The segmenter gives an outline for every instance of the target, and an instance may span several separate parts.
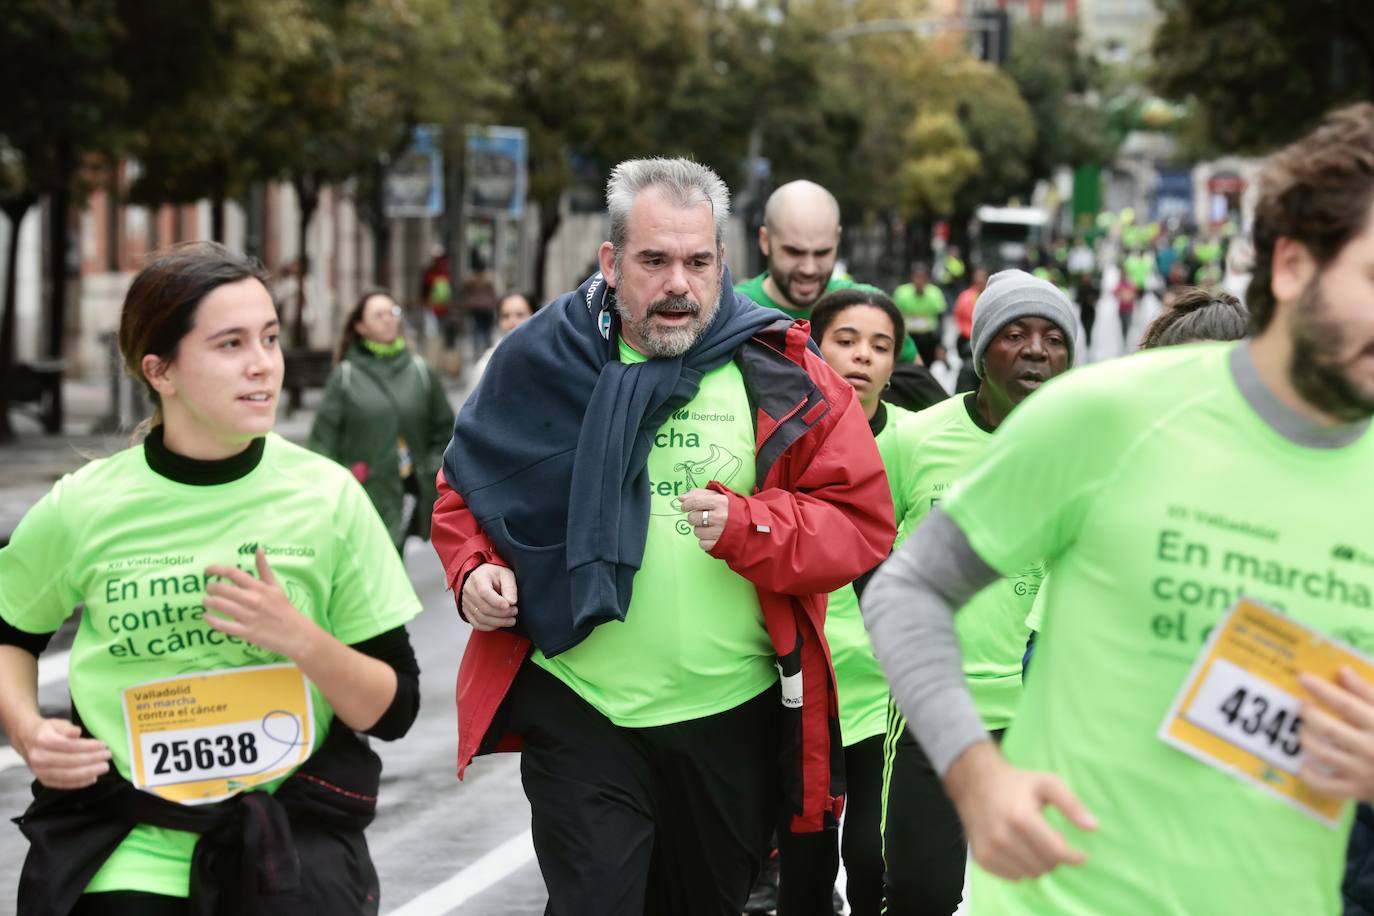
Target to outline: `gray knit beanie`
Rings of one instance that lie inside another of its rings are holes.
[[[992,275],[974,304],[971,344],[975,372],[980,379],[983,375],[983,358],[986,350],[998,332],[1010,322],[1025,317],[1040,317],[1055,323],[1064,332],[1069,351],[1069,365],[1073,366],[1078,320],[1073,307],[1065,294],[1053,284],[1018,269],[1006,269]]]

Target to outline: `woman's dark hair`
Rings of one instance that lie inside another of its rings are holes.
[[[256,259],[234,252],[216,242],[188,242],[153,253],[147,263],[134,278],[125,296],[119,325],[118,340],[126,371],[132,378],[144,384],[154,405],[154,413],[149,425],[155,426],[162,422],[160,398],[145,376],[142,367],[144,357],[151,354],[164,361],[175,360],[180,342],[193,326],[195,313],[201,301],[216,288],[248,279],[256,279],[269,289],[269,274]]]
[[[1224,292],[1212,292],[1194,286],[1182,289],[1173,303],[1152,321],[1144,333],[1140,348],[1148,349],[1192,342],[1236,340],[1246,336],[1249,316],[1245,307],[1236,297]]]
[[[885,312],[892,321],[894,332],[894,354],[901,350],[905,334],[905,323],[901,312],[887,295],[875,287],[862,285],[834,291],[822,297],[812,309],[810,315],[811,337],[819,346],[826,331],[840,313],[850,308],[858,306],[869,306],[878,308]]]
[[[1263,166],[1253,228],[1254,266],[1246,297],[1253,333],[1263,332],[1270,324],[1276,307],[1271,288],[1273,255],[1278,238],[1288,238],[1303,244],[1321,268],[1327,266],[1366,224],[1374,197],[1374,104],[1365,102],[1330,112],[1313,132],[1269,157]]]
[[[335,361],[341,363],[347,353],[358,341],[360,336],[355,329],[355,324],[362,320],[363,314],[368,301],[375,296],[385,296],[395,301],[389,290],[378,287],[372,287],[364,290],[360,295],[355,304],[346,317],[342,327],[335,354]]]

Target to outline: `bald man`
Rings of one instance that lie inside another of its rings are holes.
[[[757,277],[737,285],[736,289],[762,305],[777,308],[796,318],[807,318],[813,305],[827,292],[854,285],[849,280],[832,278],[841,232],[839,206],[834,196],[822,186],[808,180],[798,180],[779,186],[768,199],[765,209],[764,224],[759,231],[759,246],[766,260],[766,270]]]
[[[764,307],[776,308],[795,318],[808,318],[812,308],[826,293],[859,285],[847,278],[833,276],[841,234],[840,209],[835,197],[823,186],[807,180],[797,180],[782,185],[773,192],[765,205],[764,224],[759,231],[759,246],[767,261],[764,273],[736,285],[735,289]],[[948,395],[924,368],[912,369],[918,353],[910,337],[905,335],[898,356],[899,366],[885,399],[911,410],[918,410]]]

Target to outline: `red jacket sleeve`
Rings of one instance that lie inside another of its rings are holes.
[[[450,488],[441,469],[436,476],[437,496],[432,515],[431,541],[443,565],[447,584],[455,592],[455,602],[460,604],[458,594],[467,575],[475,568],[485,563],[507,566],[499,556],[493,544],[483,531],[459,494]]]
[[[895,538],[894,508],[887,479],[875,441],[860,404],[847,384],[840,381],[842,387],[821,383],[835,418],[827,417],[794,447],[799,453],[786,459],[794,471],[794,478],[745,498],[712,481],[709,487],[730,497],[725,531],[710,552],[761,589],[792,595],[826,594],[851,582],[886,559]]]

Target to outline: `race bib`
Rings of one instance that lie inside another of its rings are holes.
[[[231,669],[162,679],[124,689],[123,701],[132,783],[138,788],[182,804],[204,804],[221,800],[287,774],[310,755],[314,733],[313,709],[307,680],[301,671],[293,665],[271,665]]]
[[[1243,597],[1234,605],[1212,633],[1161,726],[1158,737],[1203,762],[1252,783],[1329,826],[1337,827],[1344,801],[1315,793],[1297,776],[1303,760],[1300,708],[1310,696],[1297,679],[1303,672],[1334,680],[1340,667],[1347,666],[1366,679],[1374,680],[1374,663],[1353,650],[1271,609]]]

